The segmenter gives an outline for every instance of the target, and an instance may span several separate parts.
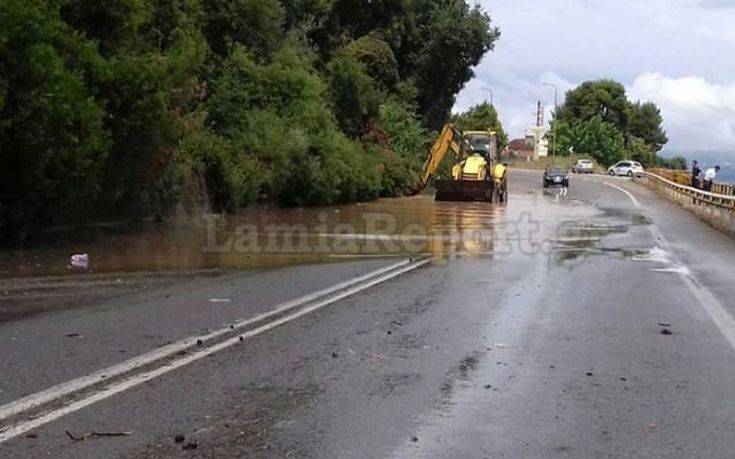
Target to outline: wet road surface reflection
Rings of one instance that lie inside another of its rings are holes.
[[[368,257],[382,257],[445,253],[449,251],[472,252],[491,251],[493,224],[503,220],[507,208],[486,203],[435,202],[432,195],[420,195],[415,197],[378,200],[374,202],[327,207],[282,209],[253,208],[231,216],[208,215],[171,229],[159,229],[127,234],[93,236],[88,243],[52,241],[50,246],[26,250],[0,252],[0,277],[151,271],[260,268]],[[82,253],[90,255],[88,269],[70,267],[70,255]]]

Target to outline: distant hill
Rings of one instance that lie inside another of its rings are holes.
[[[721,169],[718,175],[718,181],[725,182],[735,182],[735,152],[715,151],[683,152],[679,151],[664,151],[659,154],[664,157],[670,157],[680,155],[685,157],[689,163],[696,158],[702,168],[710,167],[716,165],[720,165]]]

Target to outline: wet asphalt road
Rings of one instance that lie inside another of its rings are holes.
[[[0,445],[0,457],[706,457],[732,457],[735,444],[735,359],[730,318],[735,312],[735,242],[641,186],[626,179],[574,175],[567,197],[541,188],[539,172],[512,171],[510,204],[487,225],[506,228],[507,241],[471,241],[424,267],[357,294],[122,393],[65,416]],[[241,317],[265,311],[284,301],[395,262],[388,258],[232,273],[121,296],[106,302],[10,320],[0,325],[0,405]],[[80,435],[86,432],[133,432],[127,436],[72,441],[64,432]],[[209,302],[214,297],[231,299],[226,303]]]

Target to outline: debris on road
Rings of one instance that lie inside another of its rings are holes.
[[[183,450],[192,450],[197,449],[198,445],[196,442],[189,442],[182,447]]]
[[[87,269],[89,262],[89,257],[87,253],[82,254],[73,254],[70,259],[70,263],[72,267]]]
[[[663,328],[660,332],[660,334],[665,335],[672,335],[673,333],[670,329],[666,328]]]
[[[82,335],[79,333],[74,332],[72,333],[68,333],[67,332],[66,337],[74,338],[72,337],[79,337]]]
[[[185,440],[185,436],[180,434],[179,434],[174,437],[174,442],[177,443],[181,443]]]
[[[368,362],[373,363],[382,363],[386,361],[387,357],[383,355],[377,354],[370,354],[368,357]]]
[[[590,376],[588,377],[594,376],[594,373],[592,372],[586,372],[586,376]]]
[[[231,299],[227,298],[211,298],[210,297],[209,302],[214,303],[227,303],[231,302]]]
[[[30,439],[34,439],[38,438],[38,434],[36,433],[28,433],[30,434],[26,434],[25,437]]]
[[[666,322],[659,322],[658,325],[662,327],[671,327],[671,324]]]
[[[132,432],[88,432],[78,436],[73,435],[70,431],[66,430],[65,432],[68,437],[72,440],[77,442],[86,440],[93,437],[111,437],[128,436],[132,435]]]

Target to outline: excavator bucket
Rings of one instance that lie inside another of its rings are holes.
[[[439,180],[435,182],[436,190],[435,200],[440,201],[469,201],[492,202],[500,202],[499,196],[495,189],[494,181],[484,180],[479,181],[475,180]]]

